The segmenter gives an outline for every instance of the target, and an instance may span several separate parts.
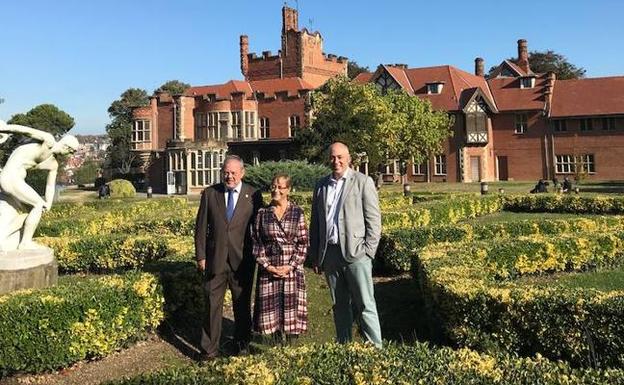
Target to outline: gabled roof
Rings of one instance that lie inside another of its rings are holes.
[[[382,69],[387,71],[407,93],[421,97],[430,101],[435,109],[450,111],[457,111],[463,109],[462,98],[462,93],[468,89],[479,89],[484,98],[488,99],[488,104],[496,107],[486,81],[483,77],[477,76],[448,65],[432,67],[414,68],[407,68],[395,66],[383,65]],[[427,84],[436,82],[445,83],[440,94],[427,94]],[[360,82],[366,79],[373,81],[380,71],[379,68],[374,75],[361,75],[356,77],[355,81]]]
[[[495,113],[499,112],[495,104],[491,98],[485,97],[481,88],[475,87],[468,89],[464,90],[460,98],[460,103],[463,107],[464,112],[466,112],[466,107],[474,100],[480,97],[484,101],[491,112]]]
[[[585,79],[563,80],[555,81],[551,112],[550,116],[554,118],[561,117],[624,114],[624,76],[616,76],[614,77],[591,78]]]
[[[360,73],[352,80],[356,83],[362,84],[370,82],[371,78],[372,78],[373,74],[372,72],[364,72]]]
[[[540,110],[544,109],[546,99],[544,93],[546,85],[548,81],[546,74],[536,75],[535,84],[534,88],[520,88],[520,78],[511,78],[507,77],[491,78],[487,80],[489,86],[499,111],[509,111]]]
[[[523,76],[534,75],[533,71],[526,72],[520,67],[516,64],[509,60],[504,60],[494,71],[489,78],[496,78],[501,74],[504,69],[508,69],[511,72],[515,74],[515,76]]]
[[[300,91],[311,90],[316,89],[310,83],[298,77],[290,77],[292,78],[275,79],[251,81],[250,84],[254,92],[264,94],[264,97],[271,97],[280,92],[287,92],[289,96],[294,96],[298,95]]]
[[[226,83],[218,85],[213,85],[190,87],[183,95],[188,96],[215,95],[216,99],[228,99],[232,94],[243,93],[247,96],[252,96],[252,90],[249,83],[245,81],[231,80]]]

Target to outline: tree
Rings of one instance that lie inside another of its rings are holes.
[[[189,84],[176,80],[170,80],[161,85],[155,92],[166,92],[172,95],[176,95],[183,94],[187,89],[191,87]]]
[[[295,143],[301,150],[302,146],[307,151],[304,155],[300,152],[299,157],[306,158],[312,161],[322,160],[318,158],[307,158],[305,154],[313,154],[322,158],[324,153],[332,142],[339,140],[348,144],[353,158],[357,163],[357,154],[366,153],[371,164],[377,164],[381,159],[383,152],[379,145],[378,134],[383,131],[381,127],[388,124],[392,119],[390,108],[375,86],[371,84],[356,84],[350,81],[345,77],[332,78],[312,94],[312,103],[314,114],[311,129],[318,134],[306,132],[306,128],[295,134]],[[317,143],[305,143],[308,138],[313,138]]]
[[[106,130],[111,142],[107,150],[106,159],[106,165],[110,168],[117,168],[120,173],[129,173],[130,168],[136,157],[131,151],[131,140],[133,119],[132,118],[132,109],[136,107],[145,106],[149,104],[149,97],[145,90],[134,88],[130,88],[120,95],[120,99],[113,101],[108,110],[109,115],[112,119],[111,123],[106,126]]]
[[[550,71],[555,73],[557,79],[561,80],[570,79],[577,79],[585,77],[586,70],[581,67],[577,67],[573,64],[569,62],[565,56],[557,53],[552,50],[548,50],[544,52],[536,51],[531,51],[529,55],[529,64],[532,71],[536,73],[545,73]],[[491,76],[492,74],[498,67],[498,66],[490,68],[488,76]],[[517,63],[518,58],[510,58],[506,60]]]
[[[101,167],[101,162],[96,160],[87,160],[75,171],[74,176],[74,180],[76,184],[86,185],[87,184],[94,183],[96,178]]]
[[[50,104],[43,104],[33,108],[24,114],[17,114],[12,116],[8,123],[11,124],[17,124],[26,126],[49,132],[56,136],[62,135],[69,131],[74,126],[75,122],[71,116],[54,105]]]
[[[354,61],[349,61],[347,67],[347,77],[352,80],[353,79],[358,75],[361,73],[366,72],[370,72],[369,68],[366,66],[360,66]]]
[[[432,155],[441,151],[444,140],[453,135],[451,128],[453,121],[446,112],[434,110],[430,101],[409,95],[400,89],[399,91],[390,91],[384,96],[392,111],[392,124],[381,126],[382,130],[379,136],[381,143],[381,147],[386,149],[388,159],[398,159],[401,166],[401,174],[405,184],[406,166],[408,162],[419,164],[427,160]]]

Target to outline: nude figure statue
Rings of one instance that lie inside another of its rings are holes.
[[[60,140],[56,141],[53,135],[47,132],[20,125],[10,124],[0,121],[0,144],[6,141],[10,135],[21,135],[31,138],[30,142],[18,146],[13,150],[4,166],[0,171],[0,251],[36,249],[43,247],[32,241],[32,238],[41,218],[43,212],[51,208],[54,195],[56,178],[59,165],[56,156],[75,152],[79,145],[78,141],[73,135],[65,135]],[[25,181],[27,173],[31,169],[48,170],[44,199]]]

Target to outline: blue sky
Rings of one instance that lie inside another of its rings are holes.
[[[150,93],[166,80],[177,79],[194,85],[217,84],[240,78],[238,35],[247,34],[250,39],[250,51],[260,54],[264,50],[278,51],[280,42],[282,0],[236,0],[224,1],[202,0],[110,0],[102,1],[56,0],[0,0],[0,97],[6,100],[0,107],[0,119],[7,120],[15,113],[25,112],[41,103],[53,103],[76,119],[75,134],[105,133],[105,125],[110,121],[106,109],[128,87],[144,88]],[[624,11],[624,2],[619,0],[569,1],[406,1],[390,0],[382,1],[294,0],[287,3],[299,9],[299,25],[323,33],[325,52],[345,56],[373,69],[380,63],[405,63],[412,67],[448,64],[473,72],[475,56],[485,58],[486,69],[508,57],[516,55],[516,42],[520,37],[528,40],[529,50],[552,49],[566,56],[572,63],[585,68],[590,77],[624,75],[624,23],[620,22]]]

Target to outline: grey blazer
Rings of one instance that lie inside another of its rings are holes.
[[[352,263],[363,257],[374,258],[381,237],[381,217],[378,196],[372,179],[365,175],[351,169],[344,185],[338,209],[339,241],[343,256],[348,263]],[[310,231],[310,241],[309,256],[311,261],[317,266],[321,267],[327,250],[326,201],[327,190],[330,179],[329,175],[320,180],[316,185],[313,195]]]

